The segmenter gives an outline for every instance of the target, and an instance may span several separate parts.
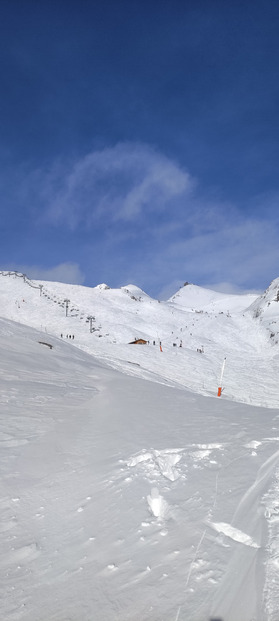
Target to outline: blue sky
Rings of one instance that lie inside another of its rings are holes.
[[[0,7],[0,72],[1,86],[0,109],[0,201],[1,207],[0,268],[24,271],[31,277],[95,286],[103,281],[113,287],[134,283],[154,297],[165,298],[175,292],[185,281],[226,291],[264,290],[279,273],[279,171],[279,4],[275,1],[123,0],[43,0],[2,0]]]

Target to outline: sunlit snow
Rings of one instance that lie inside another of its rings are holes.
[[[278,385],[279,279],[275,280],[262,296],[230,296],[187,285],[167,302],[154,300],[132,284],[115,290],[103,285],[91,288],[30,280],[20,274],[1,272],[0,277],[0,427],[1,497],[0,616],[3,621],[205,621],[218,618],[224,621],[279,621],[278,547],[279,497],[279,404]],[[216,397],[224,358],[226,358],[221,397]],[[138,337],[147,341],[146,345],[129,345]]]

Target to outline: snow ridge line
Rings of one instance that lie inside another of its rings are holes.
[[[34,288],[39,289],[43,287],[42,285],[37,285],[25,274],[19,273],[21,272],[13,271],[6,272],[4,271],[0,271],[0,274],[3,276],[13,276],[21,278],[23,278],[23,281],[30,286]]]

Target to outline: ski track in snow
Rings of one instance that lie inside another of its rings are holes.
[[[253,531],[260,532],[260,541],[231,523],[221,522],[214,522],[209,519],[214,511],[216,504],[218,492],[218,471],[216,477],[215,497],[204,524],[218,533],[216,543],[231,550],[231,546],[236,543],[240,548],[240,552],[234,552],[225,575],[225,579],[221,580],[219,574],[209,569],[211,564],[200,558],[200,551],[204,540],[210,539],[207,528],[202,532],[191,563],[185,585],[189,592],[194,592],[192,585],[193,579],[199,583],[204,572],[209,583],[215,585],[220,582],[220,587],[216,602],[217,611],[223,610],[223,618],[233,621],[238,603],[240,584],[236,580],[237,588],[233,588],[233,580],[230,574],[239,571],[239,563],[241,567],[240,575],[245,576],[247,567],[248,583],[246,577],[243,581],[249,593],[253,595],[250,604],[246,604],[238,618],[251,619],[255,613],[255,607],[260,606],[260,616],[255,618],[263,619],[265,614],[269,614],[269,618],[273,621],[272,613],[279,610],[274,602],[278,601],[279,591],[274,585],[276,584],[275,573],[278,568],[278,554],[273,552],[271,559],[265,558],[265,565],[267,569],[266,578],[268,584],[268,576],[273,575],[270,588],[265,587],[265,602],[258,603],[258,596],[256,592],[256,578],[252,569],[256,561],[255,555],[262,545],[262,530],[263,512],[261,507],[263,500],[263,490],[271,485],[273,469],[279,458],[277,451],[260,469],[255,481],[244,495],[232,520],[238,523],[244,522]],[[186,472],[190,470],[186,467],[185,458],[196,459],[198,463],[192,463],[193,467],[197,467],[200,460],[205,460],[216,465],[220,465],[218,458],[208,460],[212,451],[224,451],[224,445],[216,443],[207,444],[199,444],[182,449],[150,450],[143,451],[133,456],[126,462],[128,467],[140,469],[142,475],[153,482],[157,479],[161,483],[164,478],[173,483],[187,478]],[[161,527],[170,519],[174,518],[175,513],[157,488],[152,488],[147,500],[151,514],[158,520]],[[272,498],[273,508],[265,510],[265,517],[269,519],[269,531],[274,531],[274,522],[278,523],[279,510],[273,494]],[[256,450],[264,443],[255,440],[243,445],[252,458],[256,456]],[[244,546],[255,550],[252,559],[242,551]],[[180,472],[176,471],[173,477],[173,464],[179,464]],[[163,482],[163,488],[166,496],[167,488]],[[160,469],[160,456],[164,465]],[[273,540],[273,551],[277,545]],[[214,604],[212,614],[216,614]],[[132,482],[132,478],[128,477],[127,481]],[[168,534],[168,530],[164,528],[164,533]],[[265,440],[270,442],[276,438]],[[230,582],[229,596],[227,595]]]
[[[279,470],[277,466],[271,486],[265,494],[263,498],[263,503],[265,507],[265,517],[267,521],[268,531],[267,548],[267,552],[265,560],[265,579],[264,592],[265,606],[269,621],[277,621],[278,617],[279,603],[278,575],[279,567],[279,480]]]
[[[218,507],[218,495],[225,493],[219,489],[218,479],[222,476],[222,469],[229,469],[229,447],[220,442],[191,443],[185,447],[158,449],[146,449],[132,455],[125,460],[119,460],[119,470],[115,477],[106,482],[114,497],[121,494],[125,499],[125,488],[139,483],[139,478],[147,483],[143,505],[146,509],[144,519],[139,523],[134,524],[134,535],[129,535],[131,547],[136,544],[135,535],[139,545],[150,545],[149,562],[146,555],[145,566],[122,586],[124,591],[146,581],[147,577],[156,574],[163,559],[161,580],[169,580],[169,565],[175,567],[179,557],[183,557],[182,565],[178,563],[178,571],[184,570],[184,593],[181,599],[179,618],[184,619],[185,601],[195,599],[196,589],[203,591],[204,587],[212,595],[222,581],[220,572],[210,559],[210,549],[214,544],[230,551],[232,545],[257,548],[258,546],[249,534],[226,522],[209,521],[204,529],[204,520],[209,519]],[[29,541],[18,547],[13,533],[17,526],[16,512],[22,502],[17,496],[11,500],[7,497],[3,502],[1,508],[5,516],[2,533],[11,539],[12,544],[1,564],[9,577],[23,576],[31,565],[37,562],[43,551],[43,544],[36,541]],[[184,550],[181,546],[171,548],[164,546],[162,550],[163,558],[156,560],[158,553],[154,556],[152,550],[162,547],[162,542],[174,539],[174,532],[181,522],[181,511],[187,534],[192,533],[190,539],[194,540],[196,532],[199,538],[193,549]],[[194,474],[205,469],[212,473],[212,486],[206,499],[203,492],[187,498],[187,483]],[[99,570],[100,580],[106,579],[118,572],[122,573],[127,566],[128,558],[121,561],[105,555],[103,568]],[[72,576],[82,574],[91,563],[91,556],[86,553],[77,558],[76,569],[64,570],[57,574],[55,580],[64,583]],[[242,444],[243,451],[248,459],[253,459],[255,450],[260,450],[263,444],[256,439]],[[92,496],[88,495],[81,504],[77,504],[75,510],[77,516],[84,516],[90,507]],[[272,602],[276,601],[276,584],[271,592],[265,586],[266,608],[272,616]],[[264,476],[268,483],[273,465],[267,464],[259,478],[260,482]],[[90,549],[98,543],[98,534],[91,533],[86,542]],[[184,490],[182,495],[184,499],[183,504],[172,501],[181,486]],[[45,519],[45,512],[43,507],[32,516],[39,522]],[[275,572],[277,559],[275,554],[272,564],[267,565],[267,576]],[[114,542],[118,550],[122,549],[125,539]],[[217,540],[211,539],[210,532],[213,528],[217,533]],[[252,484],[245,497],[254,493],[255,484]],[[274,515],[276,508],[272,508],[269,500],[270,514]],[[226,601],[224,587],[222,587],[222,602]],[[142,619],[153,618],[150,610],[150,616],[144,613]],[[241,556],[242,567],[246,564],[245,557]],[[234,604],[236,605],[238,594],[236,590]],[[11,610],[8,618],[15,619]],[[228,612],[223,618],[231,620]],[[219,538],[224,536],[230,543]],[[272,443],[272,437],[265,442]],[[133,562],[130,558],[129,564],[133,567]],[[269,620],[275,619],[275,613]],[[244,616],[244,621],[249,618]]]

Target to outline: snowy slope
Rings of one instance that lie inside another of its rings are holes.
[[[272,345],[275,339],[270,338],[270,326],[261,321],[261,317],[255,317],[250,295],[237,296],[221,294],[190,285],[186,286],[167,302],[157,302],[133,285],[112,290],[106,285],[100,285],[94,288],[59,283],[31,281],[13,273],[1,272],[0,277],[0,315],[7,318],[41,330],[48,334],[65,339],[84,351],[106,361],[112,366],[128,374],[191,390],[204,395],[216,396],[223,361],[226,356],[226,367],[223,384],[223,398],[268,407],[278,407],[279,401],[277,386],[279,363],[277,347]],[[145,346],[128,345],[138,336],[150,342]],[[261,298],[253,301],[254,305],[261,304]],[[279,308],[275,302],[275,311]]]
[[[0,347],[1,365],[0,386],[1,500],[0,617],[6,621],[154,621],[185,620],[200,621],[218,617],[226,621],[277,621],[279,608],[278,567],[278,475],[279,455],[278,410],[259,408],[206,397],[120,373],[99,362],[67,341],[6,320],[0,320]]]

